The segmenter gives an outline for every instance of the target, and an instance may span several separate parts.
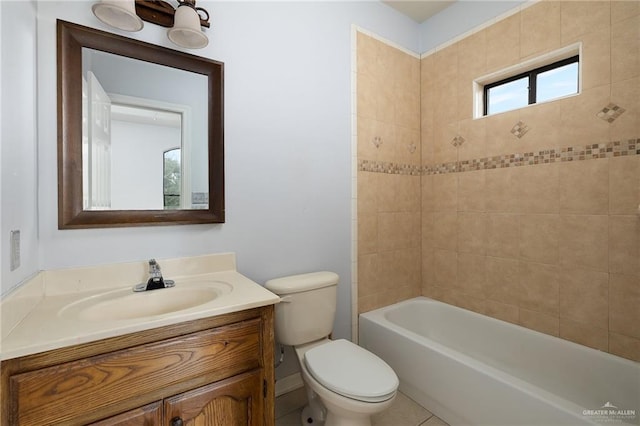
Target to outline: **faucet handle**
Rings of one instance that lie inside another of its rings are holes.
[[[148,261],[149,267],[149,273],[159,272],[160,270],[160,266],[155,259],[151,259]]]

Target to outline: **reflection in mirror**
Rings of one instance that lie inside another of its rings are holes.
[[[85,210],[154,210],[167,208],[164,200],[162,180],[163,152],[179,146],[184,159],[180,162],[182,181],[180,204],[171,205],[172,209],[208,208],[208,202],[193,203],[203,199],[207,189],[206,97],[207,76],[82,47],[83,83],[86,88],[83,107],[83,148],[83,205]],[[156,89],[168,81],[172,82],[161,93]]]
[[[164,166],[163,177],[163,207],[166,209],[175,209],[180,208],[181,204],[182,184],[181,173],[182,175],[181,162],[181,148],[173,148],[163,153],[163,162]]]
[[[210,223],[224,223],[223,63],[66,22],[58,21],[58,129],[59,229],[73,228]]]

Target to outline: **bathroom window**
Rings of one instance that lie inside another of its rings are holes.
[[[483,90],[483,98],[484,102],[483,115],[490,115],[512,110],[533,104],[551,100],[578,93],[579,87],[579,54],[569,58],[514,75],[489,84],[485,84]]]
[[[164,209],[181,209],[181,189],[182,185],[181,172],[181,148],[176,148],[164,152],[163,157],[163,187]]]

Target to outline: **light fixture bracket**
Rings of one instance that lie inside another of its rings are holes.
[[[172,5],[165,1],[161,0],[135,0],[135,4],[136,14],[143,20],[158,25],[169,28],[174,27],[174,17],[176,10]],[[207,15],[207,19],[203,19],[200,14],[200,24],[202,27],[209,28],[210,24],[208,21],[208,13]],[[180,5],[185,4],[195,8],[195,0],[184,0],[179,2]]]

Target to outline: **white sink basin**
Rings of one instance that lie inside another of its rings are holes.
[[[156,316],[181,311],[205,304],[233,291],[233,286],[223,281],[206,280],[180,283],[176,283],[176,287],[140,292],[133,292],[131,287],[111,291],[88,297],[72,303],[59,310],[59,316],[66,318],[93,321],[125,320],[146,317]]]

